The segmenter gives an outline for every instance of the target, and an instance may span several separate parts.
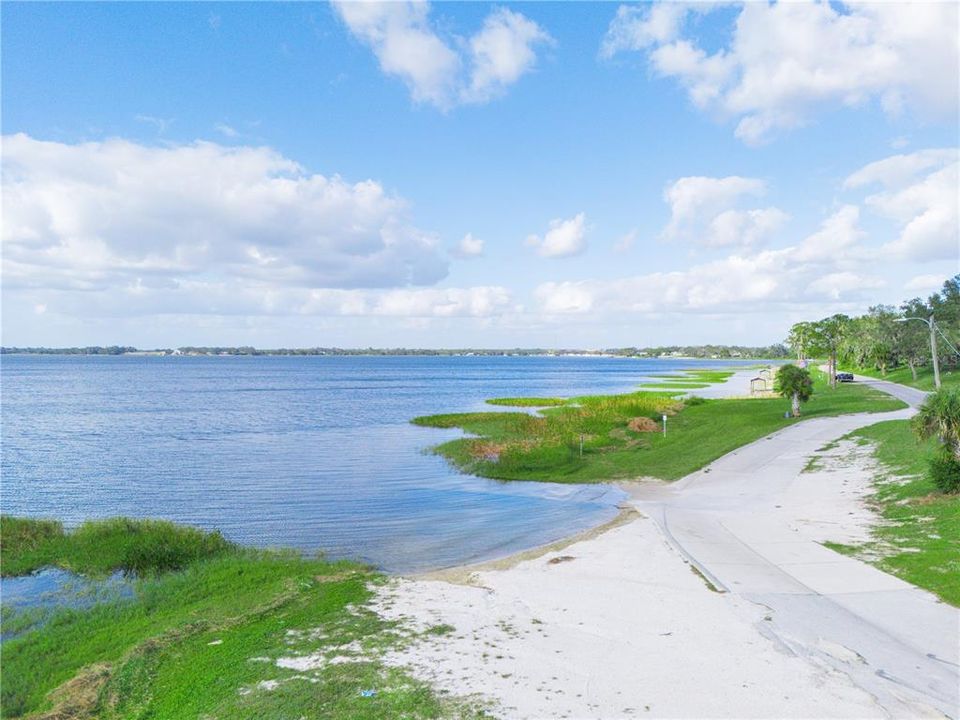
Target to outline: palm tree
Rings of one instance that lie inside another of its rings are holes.
[[[938,438],[942,444],[944,449],[956,462],[960,462],[960,387],[949,387],[930,394],[913,419],[913,429],[920,439]]]
[[[800,417],[800,404],[809,400],[813,393],[813,382],[808,370],[790,364],[785,364],[778,369],[774,384],[774,390],[783,397],[791,399],[791,409],[793,417]]]

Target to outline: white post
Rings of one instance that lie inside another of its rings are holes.
[[[662,417],[663,429],[663,434],[664,438],[666,436],[667,428],[667,415],[663,413]]]

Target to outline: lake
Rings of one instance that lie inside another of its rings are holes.
[[[598,357],[504,357],[370,356],[272,357],[6,356],[0,362],[2,386],[2,512],[10,514],[57,518],[71,526],[85,519],[118,515],[165,518],[221,531],[232,540],[258,546],[285,546],[363,560],[390,572],[411,572],[488,559],[546,543],[613,518],[623,493],[608,486],[500,482],[459,474],[427,449],[458,432],[415,427],[408,420],[422,414],[493,409],[482,402],[489,397],[627,392],[648,377],[684,368],[747,365],[753,362],[630,359]]]

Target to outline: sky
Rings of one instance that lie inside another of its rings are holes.
[[[960,270],[958,150],[960,68],[958,4],[687,3],[5,3],[0,4],[2,27],[2,343],[7,346],[133,345],[141,348],[211,345],[382,347],[608,347],[714,343],[763,345],[784,340],[791,323],[927,295]]]

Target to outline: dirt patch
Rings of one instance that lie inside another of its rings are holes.
[[[78,720],[94,717],[100,691],[111,677],[111,668],[109,664],[102,663],[89,666],[51,692],[50,697],[55,706],[50,710],[35,716],[38,720]]]
[[[654,420],[648,417],[635,417],[630,419],[627,426],[632,432],[644,433],[657,432],[659,429],[658,423]]]
[[[548,560],[548,564],[554,565],[575,560],[575,556],[566,555],[562,555]]]
[[[506,444],[480,440],[470,444],[470,455],[476,459],[491,462],[497,462],[500,456],[506,448]]]

